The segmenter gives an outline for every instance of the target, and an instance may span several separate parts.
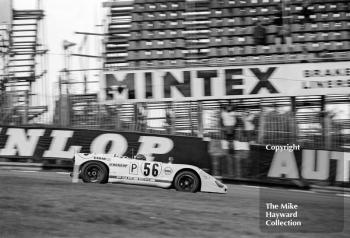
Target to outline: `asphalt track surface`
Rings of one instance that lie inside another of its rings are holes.
[[[336,233],[270,233],[262,232],[259,225],[259,210],[260,188],[240,185],[230,185],[228,194],[220,194],[200,193],[192,194],[157,188],[117,184],[72,184],[69,175],[52,172],[31,172],[9,171],[0,170],[0,238],[17,237],[25,238],[58,237],[138,237],[142,238],[155,237],[213,237],[217,238],[234,237],[274,237],[278,238],[301,237],[350,237],[350,198],[346,197],[341,198],[345,205],[345,218],[343,231]],[[315,193],[308,191],[299,191],[275,188],[266,188],[267,194],[273,199],[293,199],[314,204],[314,209],[324,206],[331,206],[340,197],[332,193]],[[310,214],[309,220],[319,221],[320,228],[334,227],[336,222],[342,221],[340,214],[338,219],[327,219],[327,214],[321,211]]]

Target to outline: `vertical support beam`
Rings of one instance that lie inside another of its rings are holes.
[[[289,120],[290,124],[290,127],[292,131],[292,135],[293,143],[296,143],[297,141],[298,136],[298,132],[296,116],[297,109],[296,108],[296,98],[297,97],[293,96],[291,98],[291,119]]]
[[[194,133],[193,125],[192,110],[192,103],[190,100],[189,105],[188,109],[189,108],[188,110],[190,111],[188,111],[189,121],[191,133],[192,136]]]
[[[84,80],[83,78],[84,86],[84,94],[87,94],[87,77],[85,73],[84,74]]]
[[[116,129],[119,130],[121,129],[121,122],[120,118],[122,117],[120,116],[121,110],[121,103],[120,105],[117,101],[116,106],[115,113],[114,113],[116,122],[115,125]]]
[[[97,125],[104,125],[100,122],[102,122],[101,117],[102,114],[101,109],[100,103],[98,103],[97,106],[97,113],[96,117],[97,115],[96,121],[97,119]]]
[[[134,113],[133,114],[133,119],[134,123],[133,128],[134,126],[133,130],[136,131],[138,128],[138,122],[139,124],[138,119],[138,110],[137,103],[134,103],[133,106]]]
[[[257,141],[259,144],[263,144],[264,140],[263,142],[264,135],[265,119],[265,114],[263,110],[263,107],[261,103],[261,99],[260,101],[260,113],[259,124],[258,137]]]
[[[197,102],[197,110],[198,126],[198,137],[203,137],[204,133],[203,120],[203,106],[201,101]]]
[[[323,145],[327,150],[329,145],[328,140],[328,118],[327,120],[328,116],[326,110],[326,100],[325,95],[322,95],[321,98],[321,103],[320,108],[322,117],[321,117],[322,135],[322,139]]]
[[[176,111],[175,113],[174,103],[173,102],[169,102],[171,103],[170,106],[172,114],[171,117],[171,134],[175,134],[176,132],[176,113],[175,115]]]
[[[175,114],[173,101],[171,101],[167,107],[168,107],[168,111],[166,113],[169,115],[166,115],[166,120],[170,121],[168,122],[169,132],[171,134],[175,134],[175,128],[176,118]]]
[[[72,106],[70,96],[70,72],[69,68],[70,64],[70,59],[71,55],[69,51],[69,48],[74,46],[76,44],[65,40],[63,42],[64,55],[64,59],[65,67],[63,71],[64,73],[65,80],[64,82],[66,87],[65,90],[65,94],[64,101],[62,102],[64,105],[60,104],[62,105],[62,110],[64,107],[62,114],[64,114],[64,119],[61,125],[64,126],[70,126],[71,122],[71,118],[70,117],[72,109]]]
[[[70,81],[70,72],[68,68],[69,68],[70,61],[69,52],[68,54],[68,49],[65,49],[64,52],[65,56],[64,54],[65,60],[65,79],[66,93],[68,97],[69,93],[69,89],[70,85],[69,87]]]
[[[22,124],[26,125],[27,123],[28,125],[28,121],[29,105],[29,90],[25,90],[24,95],[25,93],[24,98],[25,102],[24,106],[24,110],[22,120]]]
[[[58,106],[57,104],[58,108],[58,124],[62,126],[63,124],[63,116],[62,112],[63,114],[62,106],[63,108],[62,95],[62,79],[60,74],[59,76],[58,82],[59,86],[59,91]]]

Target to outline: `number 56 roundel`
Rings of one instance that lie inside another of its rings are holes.
[[[174,188],[179,191],[188,192],[195,192],[199,191],[204,192],[223,193],[227,193],[227,186],[199,168],[195,166],[183,164],[176,164],[134,159],[126,157],[121,157],[114,154],[90,154],[76,153],[74,159],[74,169],[72,175],[72,182],[78,182],[80,178],[83,182],[90,183],[118,183],[153,186],[163,188]]]
[[[162,168],[162,163],[156,162],[144,162],[141,166],[141,168],[142,172],[145,177],[151,176],[156,177],[161,174]]]

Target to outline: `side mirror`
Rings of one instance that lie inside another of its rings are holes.
[[[170,163],[173,163],[174,159],[173,157],[169,157],[168,162],[168,163],[172,164]]]

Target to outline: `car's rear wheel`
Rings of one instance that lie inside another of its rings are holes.
[[[193,193],[198,191],[200,183],[200,179],[198,177],[194,172],[190,171],[183,171],[179,173],[178,173],[175,178],[174,181],[174,186],[176,190],[186,192],[191,192]]]
[[[82,168],[81,169],[81,177],[84,182],[89,183],[106,183],[108,178],[108,172],[106,166],[100,162],[89,162],[85,164],[84,164]]]

